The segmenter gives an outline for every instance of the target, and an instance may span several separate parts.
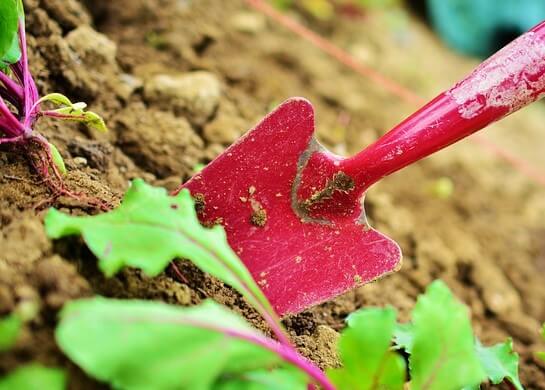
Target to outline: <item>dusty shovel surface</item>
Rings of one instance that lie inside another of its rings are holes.
[[[58,90],[77,100],[86,100],[94,110],[103,115],[112,131],[107,135],[95,134],[68,124],[41,122],[38,130],[54,140],[69,165],[68,185],[116,203],[132,178],[139,177],[172,190],[192,175],[198,163],[207,164],[287,97],[303,95],[314,103],[316,111],[317,138],[336,154],[351,156],[415,110],[331,61],[299,39],[248,10],[238,1],[201,0],[192,2],[135,0],[130,2],[110,1],[43,0],[26,2],[31,62],[41,92]],[[301,352],[323,367],[338,366],[334,343],[347,315],[361,306],[392,305],[398,309],[402,321],[426,285],[436,278],[444,279],[458,297],[471,307],[473,327],[484,343],[500,342],[511,335],[521,358],[521,380],[530,389],[545,389],[544,366],[533,357],[534,350],[545,350],[537,330],[545,318],[545,191],[473,144],[465,142],[377,183],[366,195],[366,213],[371,226],[396,240],[405,254],[401,271],[297,315],[283,319]],[[98,293],[109,296],[152,299],[190,306],[210,296],[262,326],[254,312],[230,289],[186,263],[178,263],[186,282],[168,273],[152,279],[128,269],[112,279],[104,279],[96,269],[96,261],[78,239],[51,244],[44,235],[40,219],[31,210],[32,205],[49,197],[29,171],[28,164],[6,149],[0,156],[0,314],[5,314],[24,301],[38,302],[40,310],[36,319],[27,325],[15,349],[0,359],[1,374],[31,360],[70,368],[71,389],[98,388],[98,384],[67,362],[54,344],[53,333],[58,309],[69,300]],[[309,25],[334,39],[336,43],[422,95],[431,97],[468,72],[475,65],[443,48],[420,22],[408,16],[401,34],[383,29],[389,25],[385,16],[374,13],[363,21],[344,18],[322,23],[308,18]],[[525,155],[543,169],[542,138],[543,104],[537,105],[486,131],[487,135]],[[455,185],[451,196],[443,200],[432,195],[436,181],[447,176]],[[81,215],[95,212],[63,198],[54,206]],[[165,77],[190,86],[176,92],[195,92],[180,96],[164,88]],[[201,88],[208,92],[203,100],[198,99]]]
[[[314,138],[314,110],[310,102],[302,98],[291,98],[283,103],[227,150],[184,185],[198,201],[197,211],[202,222],[207,225],[220,224],[226,229],[229,243],[250,271],[279,314],[298,313],[310,307],[338,296],[342,293],[394,271],[400,267],[401,255],[398,245],[369,226],[359,198],[346,202],[346,209],[357,208],[349,214],[343,209],[326,219],[317,219],[308,211],[312,207],[323,207],[337,195],[355,191],[354,184],[348,176],[338,173],[331,177],[327,171],[320,172],[323,176],[321,186],[308,198],[298,198],[298,186],[304,178],[302,172],[312,153],[324,149]]]

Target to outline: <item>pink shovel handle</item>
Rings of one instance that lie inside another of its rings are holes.
[[[545,95],[545,22],[543,22],[502,49],[484,62],[465,79],[437,97],[360,153],[341,162],[341,169],[366,188],[380,179],[449,145],[471,134],[537,100]]]

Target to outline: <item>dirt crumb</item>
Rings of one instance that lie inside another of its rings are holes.
[[[253,199],[250,199],[251,203],[252,211],[250,218],[250,222],[255,226],[259,227],[263,227],[266,225],[267,221],[267,212],[259,202]]]
[[[200,214],[204,212],[206,204],[205,195],[201,193],[198,193],[193,196],[193,197],[195,204],[195,209],[198,214]]]

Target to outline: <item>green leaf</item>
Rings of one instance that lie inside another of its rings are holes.
[[[482,367],[474,346],[474,338],[466,306],[456,300],[446,285],[440,281],[435,281],[427,289],[426,293],[420,296],[412,312],[412,319],[413,339],[409,363],[411,374],[411,390],[418,390],[423,389],[430,390],[457,390],[463,387],[477,385],[486,379],[486,374]]]
[[[488,347],[483,346],[478,340],[475,340],[474,348],[481,364],[488,378],[492,383],[497,384],[501,383],[505,379],[509,380],[517,390],[523,390],[518,375],[519,356],[513,351],[512,344],[512,340],[509,339],[503,343]],[[414,337],[412,324],[398,324],[394,333],[394,343],[397,349],[403,349],[406,353],[411,354]],[[464,389],[479,389],[480,385],[472,385],[464,387]]]
[[[20,318],[17,314],[11,314],[6,317],[0,320],[0,352],[9,350],[16,342],[20,332],[22,324],[22,320]]]
[[[359,310],[348,317],[348,327],[343,333],[339,342],[339,351],[343,364],[342,368],[327,371],[329,378],[341,389],[362,390],[387,389],[391,390],[402,389],[405,381],[405,363],[402,356],[390,350],[391,342],[396,322],[396,314],[394,309],[390,308],[381,309],[377,308]]]
[[[60,153],[57,148],[54,144],[49,143],[49,145],[51,152],[51,157],[53,161],[53,162],[56,166],[61,174],[66,174],[67,172],[65,164],[63,159]]]
[[[54,104],[59,105],[72,106],[73,104],[70,100],[69,98],[62,94],[58,93],[51,93],[44,96],[39,99],[38,103],[50,102]]]
[[[24,20],[25,15],[24,10],[23,0],[17,0],[17,9],[19,17],[19,18]]]
[[[489,380],[494,384],[498,384],[502,382],[506,379],[510,381],[517,390],[523,390],[523,386],[520,382],[518,373],[519,357],[517,353],[513,351],[513,344],[510,338],[503,343],[497,344],[491,347],[485,347],[477,340],[475,345],[478,356]]]
[[[239,378],[244,374],[260,376],[254,371],[264,371],[272,368],[284,366],[278,354],[246,340],[268,340],[238,316],[213,301],[206,301],[199,306],[187,308],[178,307],[157,302],[133,300],[118,300],[99,297],[68,302],[61,312],[59,325],[56,330],[56,340],[62,351],[92,377],[110,383],[114,388],[127,389],[191,389],[200,390],[211,389],[215,383],[224,383],[229,378]],[[293,389],[305,389],[306,378],[298,381]]]
[[[44,367],[38,364],[30,364],[17,369],[8,375],[0,379],[0,390],[39,390],[43,389],[52,390],[62,390],[66,388],[66,376],[63,370],[55,368],[50,368]]]
[[[169,196],[165,189],[152,187],[140,180],[135,180],[118,208],[108,213],[95,216],[76,217],[63,214],[53,209],[49,211],[45,218],[46,231],[49,237],[56,239],[64,236],[81,234],[89,248],[99,260],[99,267],[106,275],[111,276],[126,266],[138,267],[151,277],[159,274],[176,257],[189,259],[204,271],[220,279],[239,291],[253,305],[272,313],[270,305],[246,268],[227,243],[225,232],[221,226],[215,226],[211,229],[201,226],[196,214],[193,200],[187,190],[183,190],[175,197]]]
[[[108,130],[103,119],[96,113],[89,111],[85,111],[87,104],[83,102],[72,103],[69,98],[59,93],[52,93],[42,97],[38,102],[41,103],[49,102],[58,105],[65,106],[54,110],[43,111],[44,115],[59,119],[79,122],[84,123],[91,128],[95,129],[102,132],[107,132]]]
[[[3,57],[0,62],[2,63],[3,67],[6,67],[19,61],[21,57],[21,51],[19,43],[19,38],[18,34],[15,34],[12,40],[10,47]]]
[[[6,55],[12,46],[14,38],[17,34],[19,21],[18,8],[18,0],[2,0],[0,3],[0,60],[4,61]]]

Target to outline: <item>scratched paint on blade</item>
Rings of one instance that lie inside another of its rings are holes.
[[[538,92],[545,88],[545,42],[533,32],[528,32],[517,39],[501,50],[493,57],[482,63],[471,75],[447,92],[459,106],[459,113],[463,119],[472,119],[489,107],[503,108],[507,110],[506,115],[511,113],[530,103],[544,96]]]

